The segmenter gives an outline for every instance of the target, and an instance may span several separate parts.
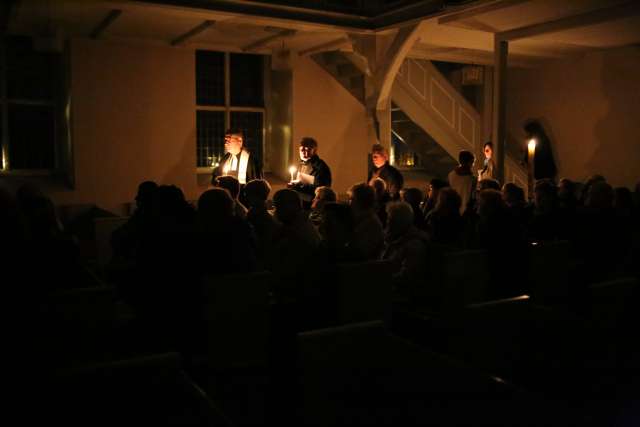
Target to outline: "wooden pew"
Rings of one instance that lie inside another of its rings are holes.
[[[444,255],[443,274],[444,307],[453,307],[486,301],[486,295],[489,284],[488,255],[486,251],[482,250],[467,250],[469,251],[452,252]]]
[[[500,379],[490,377],[441,355],[423,349],[411,343],[393,336],[387,332],[383,322],[367,322],[298,334],[299,359],[298,368],[300,391],[292,404],[298,409],[297,425],[436,425],[443,426],[466,425],[521,425],[525,412],[528,425],[561,425],[559,411],[546,408],[526,393]],[[552,420],[548,418],[552,413],[557,417]]]
[[[337,325],[374,320],[383,320],[390,315],[392,283],[392,265],[387,261],[372,261],[363,263],[345,264],[337,266]]]
[[[49,384],[51,388],[41,404],[50,410],[43,412],[49,421],[54,420],[64,425],[116,425],[124,420],[139,425],[227,426],[231,424],[205,392],[201,390],[185,372],[182,367],[179,355],[175,353],[167,353],[96,364],[83,365],[64,370],[58,371]]]
[[[83,288],[54,292],[36,299],[34,310],[37,328],[38,342],[45,357],[54,365],[59,364],[68,365],[79,361],[108,359],[114,350],[113,345],[114,333],[116,325],[116,298],[114,289],[107,287],[96,287],[92,288]]]
[[[612,280],[592,285],[588,289],[588,298],[589,316],[592,321],[609,328],[623,327],[622,323],[630,317],[631,311],[636,309],[636,305],[638,294],[638,279],[631,277]]]
[[[555,242],[546,242],[531,245],[529,253],[529,266],[528,279],[531,296],[537,303],[547,305],[565,305],[569,298],[571,262],[570,245],[568,241],[559,241]]]
[[[271,331],[270,322],[270,288],[272,277],[271,273],[265,272],[204,278],[204,302],[207,333],[207,361],[210,366],[216,368],[252,366],[266,366],[268,359],[268,345]]]
[[[96,253],[97,266],[100,271],[104,271],[105,268],[111,260],[112,256],[112,252],[111,239],[113,232],[126,223],[129,219],[129,217],[103,217],[101,218],[94,218]]]

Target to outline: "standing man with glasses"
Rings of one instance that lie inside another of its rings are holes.
[[[261,169],[255,158],[244,146],[244,133],[241,129],[235,128],[225,131],[225,141],[224,146],[225,150],[225,154],[218,167],[214,168],[211,181],[213,186],[218,176],[232,176],[238,179],[239,183],[243,186],[248,182],[255,179],[262,179],[262,174]]]

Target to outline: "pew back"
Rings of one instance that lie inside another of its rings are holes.
[[[372,261],[369,262],[339,265],[337,269],[337,316],[338,324],[342,324],[385,319],[389,314],[391,299],[392,265],[387,261]]]
[[[264,365],[268,358],[268,343],[270,335],[270,301],[269,290],[272,277],[271,273],[263,272],[205,278],[204,289],[205,299],[204,303],[208,340],[207,347],[208,361],[213,367],[236,366]]]

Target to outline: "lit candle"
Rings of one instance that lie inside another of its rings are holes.
[[[291,181],[289,182],[293,182],[294,180],[294,175],[297,171],[297,170],[296,166],[291,166],[289,169],[289,170],[291,177]]]
[[[226,175],[228,174],[229,169],[229,165],[227,162],[223,168],[223,174]]]
[[[535,166],[534,161],[534,157],[536,146],[536,139],[532,137],[529,141],[527,146],[528,150],[528,198],[531,200],[533,196],[535,184],[535,175],[534,168]]]
[[[530,157],[533,157],[535,153],[536,144],[536,140],[533,138],[529,140],[528,145],[528,153]]]

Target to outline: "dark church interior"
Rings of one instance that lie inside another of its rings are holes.
[[[254,426],[258,425],[337,426],[640,426],[640,187],[639,148],[640,4],[622,0],[235,0],[93,1],[13,0],[2,2],[0,228],[8,407],[5,425],[118,426]],[[591,77],[609,65],[616,73],[600,74],[604,84]]]

